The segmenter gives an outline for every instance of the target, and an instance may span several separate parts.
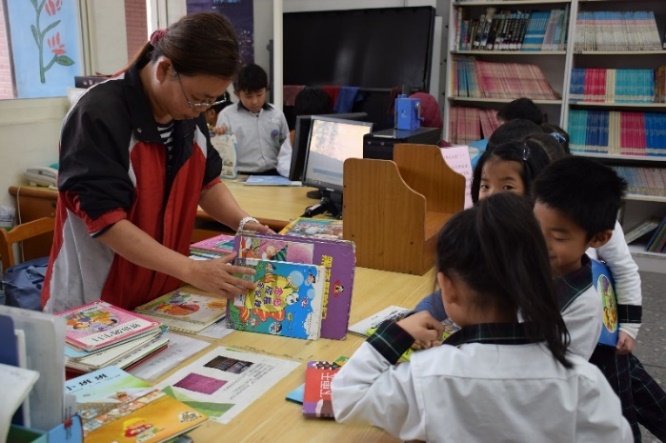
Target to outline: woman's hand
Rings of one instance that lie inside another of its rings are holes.
[[[246,267],[231,265],[236,255],[235,253],[218,259],[206,260],[190,260],[190,265],[183,280],[199,289],[206,291],[225,298],[231,298],[242,293],[246,293],[256,287],[253,282],[235,276],[234,274],[255,275],[254,269]]]
[[[243,229],[249,230],[261,233],[268,234],[275,234],[275,233],[271,228],[266,225],[265,225],[251,221],[244,225]]]
[[[440,338],[445,327],[439,322],[427,311],[421,311],[408,316],[397,322],[397,325],[401,327],[415,339],[415,349],[426,349],[441,343]]]

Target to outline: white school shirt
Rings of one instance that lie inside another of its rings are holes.
[[[216,126],[226,126],[228,133],[236,134],[237,144],[237,170],[243,172],[258,173],[278,168],[278,154],[283,143],[289,136],[289,129],[284,114],[267,102],[258,114],[253,114],[239,102],[223,109],[219,114]]]
[[[616,293],[618,305],[631,305],[642,306],[642,301],[641,280],[637,265],[633,258],[627,245],[621,225],[616,221],[611,239],[604,245],[596,250],[591,248],[586,251],[587,255],[593,258],[605,261],[611,272],[614,280],[614,288]],[[619,329],[636,339],[641,323],[620,323]]]
[[[602,323],[601,316],[603,309],[601,298],[592,284],[584,292],[576,297],[561,313],[571,339],[570,344],[568,348],[569,352],[588,360],[589,360],[598,343],[602,328]]]
[[[332,380],[332,401],[336,420],[342,422],[363,421],[382,428],[403,440],[421,440],[431,442],[587,442],[633,442],[633,436],[628,423],[622,415],[620,401],[598,368],[574,354],[567,357],[574,367],[567,369],[553,359],[551,352],[542,344],[500,345],[472,343],[456,347],[445,345],[412,354],[411,362],[393,366],[371,345],[365,342]]]

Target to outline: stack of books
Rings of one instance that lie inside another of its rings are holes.
[[[100,300],[56,314],[66,321],[65,344],[66,367],[71,371],[80,373],[93,371],[108,366],[114,365],[120,368],[128,368],[144,360],[167,347],[169,340],[162,335],[166,330],[160,322],[120,308]]]
[[[233,252],[233,247],[234,235],[221,234],[214,237],[199,241],[190,245],[190,255],[199,258],[220,258]]]
[[[236,236],[234,248],[237,254],[236,265],[254,268],[255,275],[238,275],[250,280],[256,285],[256,289],[230,299],[227,308],[227,322],[229,327],[238,330],[265,333],[304,339],[328,338],[341,339],[345,338],[348,326],[355,271],[355,244],[350,241],[328,239],[316,237],[260,234],[252,231],[243,231]],[[325,235],[335,237],[334,230]]]

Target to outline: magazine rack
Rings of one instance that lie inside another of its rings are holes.
[[[356,242],[357,265],[368,268],[422,275],[434,265],[437,234],[449,218],[464,207],[465,178],[449,168],[437,146],[410,144],[396,144],[393,161],[369,159],[347,159],[344,164],[344,206],[343,239]]]

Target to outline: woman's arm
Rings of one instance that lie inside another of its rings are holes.
[[[227,264],[234,258],[233,254],[220,259],[200,261],[193,260],[161,244],[128,220],[124,219],[117,222],[99,236],[98,240],[118,254],[134,264],[159,272],[173,276],[198,288],[227,298],[254,288],[252,283],[235,276],[233,274],[254,274],[253,270],[248,268],[235,266]]]

